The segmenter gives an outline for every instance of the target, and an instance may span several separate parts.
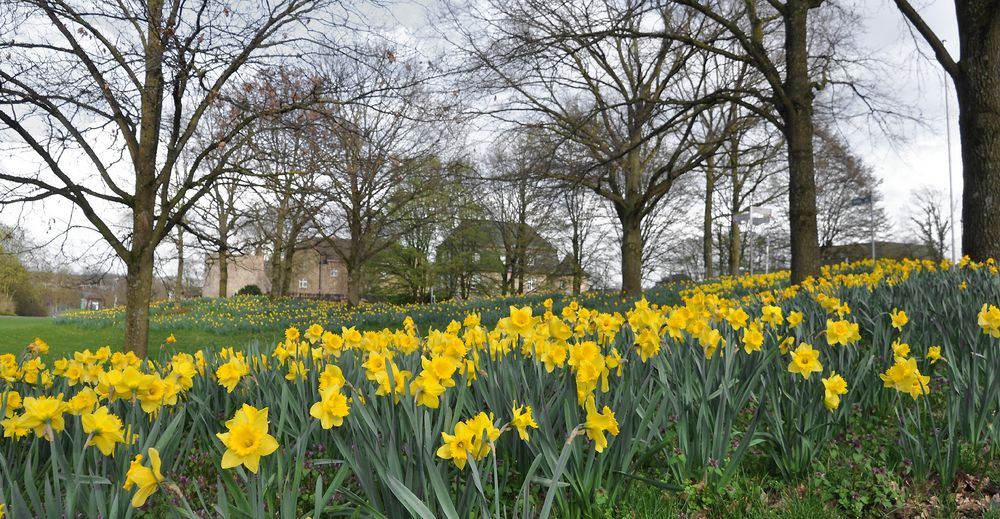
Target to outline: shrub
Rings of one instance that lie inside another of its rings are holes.
[[[250,295],[259,296],[263,294],[262,290],[255,284],[250,284],[252,285],[247,285],[243,287],[238,291],[236,295]]]

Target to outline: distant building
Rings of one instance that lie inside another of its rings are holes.
[[[492,220],[465,219],[451,231],[437,248],[436,263],[444,279],[445,289],[453,297],[462,298],[494,296],[504,292],[511,293],[520,285],[520,279],[514,279],[507,256],[522,249],[525,258],[523,288],[525,293],[563,292],[568,293],[572,292],[573,274],[579,269],[569,255],[560,260],[558,250],[531,226]],[[586,290],[586,276],[584,276],[582,290]]]
[[[347,295],[347,273],[346,266],[337,251],[336,247],[346,247],[348,242],[340,239],[328,240],[314,239],[300,243],[293,255],[288,292],[289,296],[316,299],[344,300]],[[230,257],[227,263],[228,275],[226,297],[231,297],[244,287],[250,285],[257,285],[264,294],[272,291],[271,281],[268,275],[268,257],[261,255],[239,255]],[[202,294],[206,297],[219,297],[219,276],[220,272],[217,257],[209,257],[206,261],[206,274]]]
[[[925,244],[916,243],[875,241],[875,255],[877,259],[887,258],[892,259],[934,259],[935,255],[933,249]],[[821,247],[821,258],[823,264],[851,263],[857,261],[872,258],[872,242],[864,242],[839,245],[833,245]]]
[[[33,288],[33,306],[27,314],[34,315],[57,315],[68,310],[76,309],[91,310],[100,310],[125,304],[127,289],[127,283],[124,275],[97,272],[80,274],[65,272],[30,271],[29,275]],[[164,299],[169,295],[164,287],[170,285],[161,278],[156,278],[151,288],[151,296],[153,300]]]
[[[348,253],[350,241],[335,237],[334,239],[313,239],[302,244],[294,254],[289,295],[303,298],[341,300],[346,299],[348,290],[346,265],[341,257],[341,253]]]
[[[251,285],[256,285],[265,293],[270,292],[270,281],[266,273],[266,258],[262,255],[238,255],[227,258],[227,285],[225,297],[231,297],[244,287]],[[206,274],[202,291],[203,297],[220,297],[220,268],[217,255],[206,257]]]

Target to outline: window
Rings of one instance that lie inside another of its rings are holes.
[[[330,270],[330,276],[331,278],[335,278],[338,277],[339,273],[338,269],[334,267],[331,267]]]
[[[302,289],[307,289],[309,286],[308,280],[305,278],[301,278],[299,281],[299,288]]]
[[[475,262],[479,262],[480,260],[480,254],[477,252],[473,254],[473,261]]]

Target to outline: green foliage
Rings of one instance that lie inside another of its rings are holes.
[[[260,296],[264,294],[258,285],[250,284],[243,287],[239,289],[236,295],[247,296]]]
[[[374,350],[350,349],[326,360],[342,368],[352,400],[349,417],[336,429],[322,430],[310,415],[324,361],[316,354],[302,356],[305,375],[298,380],[266,339],[243,348],[249,359],[269,358],[269,367],[258,364],[231,394],[211,376],[228,357],[207,351],[208,365],[182,403],[148,418],[125,399],[113,403],[115,413],[137,428],[140,440],[106,462],[89,449],[74,417],[59,442],[0,443],[0,499],[20,516],[51,516],[72,509],[108,515],[141,516],[126,506],[130,494],[119,489],[130,456],[154,445],[164,453],[167,477],[179,490],[164,487],[149,504],[149,513],[187,515],[191,509],[226,517],[313,517],[354,514],[377,517],[656,517],[680,515],[711,517],[832,517],[909,516],[924,510],[934,517],[954,515],[960,501],[955,486],[971,471],[990,476],[1000,473],[1000,460],[994,454],[1000,406],[997,342],[975,323],[982,303],[996,303],[997,275],[986,268],[939,271],[915,265],[870,277],[843,278],[820,291],[851,307],[838,306],[844,317],[860,325],[860,340],[847,346],[826,344],[827,318],[840,319],[816,300],[818,291],[801,290],[778,301],[786,316],[793,310],[805,314],[801,326],[767,325],[762,350],[744,352],[741,332],[724,317],[737,301],[689,302],[685,308],[719,332],[719,348],[710,354],[690,328],[670,339],[664,325],[660,352],[642,360],[630,325],[619,329],[602,350],[621,353],[623,370],[609,369],[610,389],[594,391],[597,407],[613,408],[620,429],[602,454],[580,432],[587,415],[578,402],[576,377],[570,369],[547,371],[539,359],[541,343],[514,343],[506,358],[487,346],[477,351],[476,370],[462,372],[434,410],[415,403],[412,381],[398,401],[371,379],[364,364]],[[236,330],[305,321],[318,315],[338,324],[359,317],[362,329],[382,330],[382,320],[412,315],[422,334],[477,310],[490,325],[510,313],[510,303],[542,307],[542,297],[418,306],[369,305],[367,317],[350,308],[239,296],[231,301],[204,300],[157,308],[161,326],[171,322],[177,330],[215,319],[252,320],[259,310],[270,320],[228,324]],[[243,402],[270,409],[271,430],[282,448],[263,460],[259,476],[218,467],[223,448],[215,435]],[[510,421],[514,403],[531,405],[539,427],[526,443],[509,429],[495,443],[489,454],[460,470],[436,454],[444,433],[482,410],[498,428]],[[887,387],[878,376],[894,364],[893,341],[907,342],[909,354],[930,377],[929,394],[915,398]],[[753,320],[760,317],[772,283],[781,277],[762,281],[751,278],[704,286],[704,292],[748,296],[741,304]],[[786,337],[815,344],[823,369],[808,379],[787,369],[792,359],[778,347]],[[834,411],[825,407],[823,378],[835,371],[846,378],[850,387]],[[635,307],[613,295],[589,294],[582,304],[607,312]],[[398,353],[390,369],[418,373],[424,365],[418,353]],[[895,308],[905,309],[911,320],[902,330],[893,329],[888,314]],[[111,312],[62,320],[90,324],[114,317]],[[62,376],[45,393],[76,392]],[[652,300],[677,300],[676,290],[649,294]],[[929,346],[940,344],[943,358],[932,364]],[[17,381],[14,386],[26,394],[37,389]],[[568,301],[557,298],[552,306],[557,314]]]

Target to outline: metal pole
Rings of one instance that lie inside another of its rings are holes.
[[[955,232],[955,215],[953,185],[953,170],[950,115],[949,90],[948,88],[949,80],[946,72],[944,72],[945,105],[946,115],[946,127],[947,145],[949,192],[949,205],[950,211],[949,215],[951,226],[951,257],[953,263],[957,261],[957,250]]]
[[[753,193],[751,193],[750,199],[750,203],[748,211],[748,226],[747,237],[748,245],[747,250],[749,275],[753,276],[753,253],[754,249],[753,236],[753,212],[754,206]]]
[[[753,276],[753,253],[754,249],[753,236],[753,206],[751,205],[749,210],[747,239],[748,243],[748,263],[749,275]]]
[[[770,233],[766,234],[765,257],[765,272],[769,274],[770,260]]]
[[[876,258],[875,230],[874,213],[874,191],[869,196],[870,218],[871,247],[871,252],[873,263],[875,262]]]

